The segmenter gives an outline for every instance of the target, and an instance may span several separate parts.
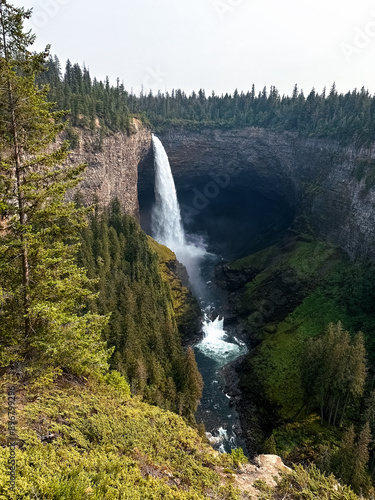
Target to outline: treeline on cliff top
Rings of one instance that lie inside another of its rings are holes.
[[[180,89],[154,95],[151,91],[137,96],[126,90],[124,84],[118,79],[115,86],[111,86],[108,78],[103,82],[91,77],[88,69],[72,63],[68,60],[63,74],[58,57],[50,58],[46,65],[46,72],[39,77],[40,83],[50,84],[49,100],[57,103],[58,109],[71,109],[70,119],[73,126],[83,126],[95,129],[99,124],[103,134],[108,130],[131,132],[131,115],[138,115],[157,129],[165,127],[182,125],[193,128],[205,126],[228,128],[237,127],[260,127],[278,131],[294,131],[304,136],[327,137],[337,140],[344,144],[353,143],[359,146],[371,144],[375,133],[375,98],[363,86],[361,90],[355,89],[344,94],[338,93],[334,83],[328,92],[325,88],[319,93],[314,89],[306,95],[295,85],[291,96],[281,95],[273,85],[258,92],[253,84],[250,91],[221,95],[212,94],[207,96],[203,89],[188,95]]]

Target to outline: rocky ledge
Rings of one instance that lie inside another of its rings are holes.
[[[243,498],[254,500],[262,497],[262,493],[254,486],[255,481],[262,481],[272,488],[276,486],[276,481],[282,472],[286,472],[291,470],[284,464],[279,456],[275,455],[265,455],[264,454],[256,457],[253,464],[242,465],[240,470],[234,474],[228,473],[227,474],[223,468],[217,468],[217,472],[223,477],[232,479],[235,486],[237,486],[244,496]]]
[[[139,219],[138,190],[138,166],[151,150],[151,131],[138,120],[134,118],[130,135],[123,133],[114,133],[100,140],[100,129],[96,132],[82,129],[75,129],[78,139],[78,145],[69,156],[69,162],[73,164],[86,163],[87,167],[84,178],[75,191],[70,193],[71,199],[78,190],[86,204],[90,204],[97,201],[101,207],[108,206],[113,198],[117,198],[126,213]]]

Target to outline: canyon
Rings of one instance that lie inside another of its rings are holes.
[[[285,212],[286,225],[290,224],[293,219],[314,230],[317,236],[333,243],[345,250],[352,259],[366,256],[375,261],[375,182],[373,172],[375,164],[375,145],[367,149],[341,145],[331,140],[302,137],[290,132],[277,132],[263,129],[249,128],[224,130],[207,128],[197,131],[188,130],[180,127],[157,133],[168,153],[184,217],[194,219],[210,204],[225,204],[227,209],[232,203],[246,205],[253,196],[260,196]],[[70,162],[86,162],[88,167],[79,189],[85,201],[91,202],[96,198],[101,206],[107,205],[112,197],[118,197],[123,208],[127,213],[139,218],[142,208],[147,212],[153,199],[154,174],[151,141],[151,130],[135,119],[131,135],[117,133],[105,137],[100,152],[95,147],[96,140],[92,133],[79,130],[79,146],[71,153]]]

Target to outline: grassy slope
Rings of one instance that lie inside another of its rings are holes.
[[[17,395],[18,422],[17,427],[21,448],[17,450],[17,494],[16,499],[37,499],[71,500],[88,498],[100,500],[107,499],[200,499],[205,498],[236,499],[240,496],[229,484],[222,486],[220,476],[213,470],[216,465],[233,465],[229,456],[220,456],[207,445],[203,444],[196,431],[186,425],[180,416],[143,403],[130,397],[125,382],[121,390],[118,378],[105,382],[81,381],[61,377],[55,385],[42,382],[37,386],[21,386]],[[6,461],[10,450],[5,447],[6,420],[3,412],[1,425],[0,470],[0,499],[12,498],[7,486]],[[4,377],[1,382],[1,394],[6,394],[6,382]]]
[[[6,417],[3,411],[0,427],[0,499],[82,500],[87,498],[98,500],[157,500],[161,499],[172,500],[244,500],[252,497],[232,486],[233,470],[238,466],[237,455],[220,454],[202,442],[196,431],[191,428],[176,414],[142,403],[139,399],[130,397],[128,386],[122,377],[113,373],[100,382],[63,376],[54,383],[45,379],[33,384],[19,386],[17,393],[17,427],[19,446],[16,452],[17,469],[16,494],[12,494],[8,487],[7,464],[10,449],[6,447]],[[306,470],[300,467],[282,474],[275,489],[268,487],[262,479],[256,482],[260,499],[299,498],[350,500],[359,499],[347,487],[339,485],[333,477],[326,477],[313,468]],[[0,383],[2,397],[5,404],[6,387],[16,382],[8,377],[1,377]],[[260,469],[258,479],[263,477]]]

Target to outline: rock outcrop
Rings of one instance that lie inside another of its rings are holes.
[[[138,182],[138,165],[150,151],[151,141],[151,131],[138,120],[134,119],[132,132],[129,136],[125,133],[116,133],[103,138],[100,143],[100,132],[93,133],[87,130],[77,129],[79,145],[70,154],[69,161],[73,164],[86,163],[87,167],[84,178],[76,190],[80,192],[85,203],[92,203],[96,198],[100,206],[107,206],[113,198],[117,197],[122,207],[127,214],[139,217],[138,194],[137,190]],[[74,192],[69,195],[74,196]]]
[[[296,215],[304,216],[321,237],[337,244],[348,252],[352,258],[368,254],[375,261],[375,149],[357,149],[353,147],[344,147],[334,141],[312,138],[303,138],[293,133],[251,128],[232,130],[206,129],[191,131],[180,128],[173,128],[159,135],[169,156],[176,184],[178,190],[191,191],[191,208],[197,211],[202,200],[220,196],[221,189],[234,190],[245,187],[251,192],[258,192],[271,199],[281,199],[296,209]],[[152,190],[153,178],[152,154],[141,164],[139,171],[139,189]]]
[[[219,468],[217,470],[221,475],[231,479],[236,487],[244,494],[244,498],[255,500],[263,496],[261,492],[253,485],[257,481],[261,481],[272,488],[276,486],[276,481],[282,472],[286,472],[291,470],[285,465],[280,457],[276,455],[263,455],[256,456],[253,464],[242,465],[240,471],[233,474],[225,474],[224,470]]]

